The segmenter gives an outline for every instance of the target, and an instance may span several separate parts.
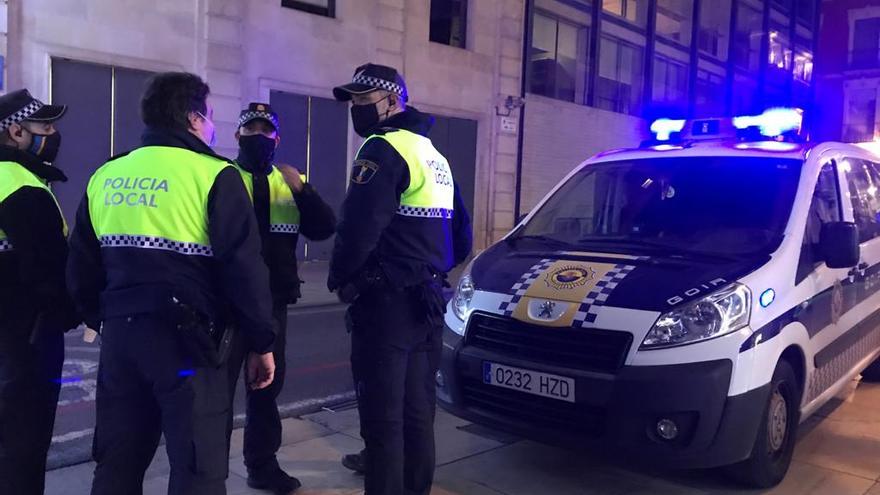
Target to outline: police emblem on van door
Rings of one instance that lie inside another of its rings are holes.
[[[570,290],[584,285],[594,278],[595,272],[592,268],[580,266],[565,266],[550,273],[546,277],[547,285],[557,290]]]

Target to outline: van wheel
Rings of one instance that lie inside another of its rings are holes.
[[[875,362],[867,367],[862,373],[862,377],[863,381],[872,382],[880,382],[880,357]]]
[[[770,392],[762,421],[750,456],[747,460],[729,467],[728,472],[737,480],[754,488],[769,488],[777,485],[783,480],[789,468],[793,454],[799,421],[800,389],[796,376],[790,364],[784,360],[779,362],[774,373],[770,388]]]

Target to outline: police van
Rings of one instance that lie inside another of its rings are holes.
[[[439,402],[450,412],[476,423],[508,430],[539,441],[569,445],[601,445],[604,452],[671,468],[725,467],[744,482],[766,488],[782,481],[791,461],[798,425],[861,374],[863,380],[880,380],[880,157],[857,146],[838,143],[808,144],[798,137],[802,117],[798,110],[772,109],[760,115],[695,121],[659,120],[650,126],[655,138],[638,148],[602,153],[579,166],[551,191],[511,233],[477,257],[464,272],[447,313],[441,369],[436,376]]]

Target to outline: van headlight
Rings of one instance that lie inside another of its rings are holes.
[[[751,311],[751,292],[745,285],[734,284],[700,300],[693,302],[682,308],[671,311],[661,316],[647,335],[640,347],[641,350],[646,350],[685,345],[718,337],[740,330],[749,324]]]
[[[466,321],[471,311],[471,304],[475,291],[475,287],[470,273],[465,273],[460,279],[455,291],[452,301],[452,308],[456,316],[462,321]]]

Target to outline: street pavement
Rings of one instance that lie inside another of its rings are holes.
[[[781,485],[769,491],[746,490],[729,481],[716,471],[660,471],[607,462],[599,451],[575,452],[520,439],[471,424],[443,412],[439,412],[435,426],[437,442],[437,470],[432,495],[698,495],[708,494],[739,495],[764,493],[775,495],[880,495],[880,385],[854,382],[844,393],[803,424],[790,472]],[[284,444],[278,456],[282,467],[303,481],[304,487],[297,495],[335,495],[362,494],[362,478],[344,469],[338,461],[343,454],[355,452],[361,448],[356,410],[349,407],[323,411],[300,418],[290,418],[284,421]],[[89,463],[48,472],[46,495],[81,495],[89,491],[94,465]],[[240,455],[241,429],[234,433],[228,495],[255,495],[269,493],[249,489],[245,482],[246,473]],[[146,477],[144,495],[166,494],[168,479],[167,456],[160,450]]]

